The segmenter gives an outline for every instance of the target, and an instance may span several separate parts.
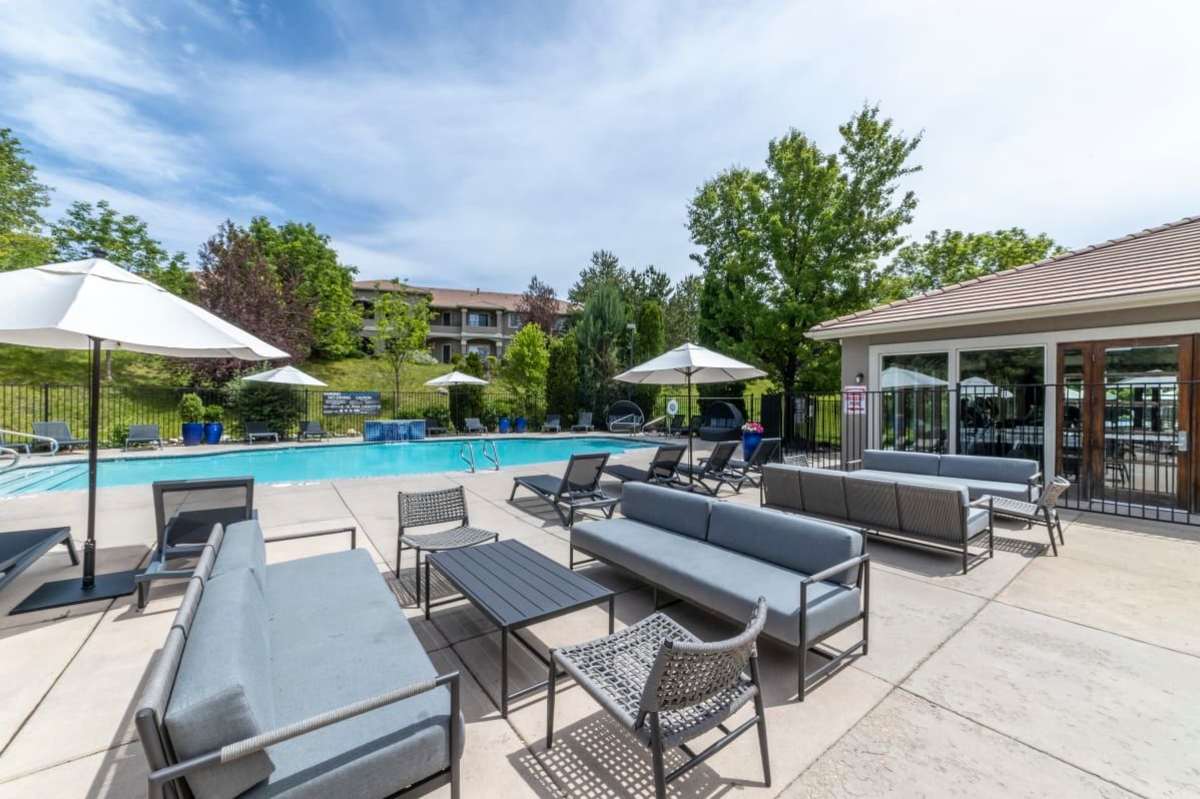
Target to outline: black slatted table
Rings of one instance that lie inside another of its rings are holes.
[[[546,687],[546,681],[510,694],[508,690],[508,640],[511,634],[549,668],[549,661],[534,647],[516,633],[521,628],[589,606],[607,601],[609,635],[614,631],[614,592],[552,560],[518,541],[503,540],[462,549],[429,553],[425,562],[436,569],[501,631],[501,672],[500,703],[502,716],[506,716],[509,702]],[[429,587],[430,582],[426,574],[425,591],[425,616],[430,617]]]

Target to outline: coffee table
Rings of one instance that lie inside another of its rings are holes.
[[[426,562],[436,569],[501,631],[501,672],[500,703],[501,715],[506,718],[509,702],[544,688],[549,684],[545,681],[510,694],[508,690],[508,640],[511,635],[549,668],[550,661],[516,632],[521,628],[602,602],[608,601],[608,632],[612,635],[614,627],[614,592],[552,560],[518,541],[503,540],[462,549],[429,553]],[[425,583],[425,617],[430,619],[429,579]]]

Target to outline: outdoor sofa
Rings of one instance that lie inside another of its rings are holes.
[[[798,694],[802,702],[807,689],[832,674],[858,653],[867,655],[869,603],[869,562],[860,533],[843,526],[764,509],[713,500],[700,495],[647,484],[629,483],[624,489],[621,505],[624,518],[580,523],[572,529],[569,554],[571,569],[590,561],[575,559],[576,551],[624,571],[660,590],[740,624],[753,613],[760,595],[767,600],[767,618],[763,634],[798,651]],[[859,622],[862,626],[862,638],[841,650],[821,645],[827,638]],[[810,674],[806,666],[810,649],[829,660]]]
[[[1038,463],[1034,460],[1002,457],[963,455],[941,455],[934,453],[879,450],[864,450],[861,460],[852,460],[848,464],[861,466],[854,474],[891,479],[914,478],[925,484],[959,487],[965,486],[972,500],[987,496],[1005,497],[1031,502],[1036,501],[1041,477]]]
[[[765,507],[801,514],[852,526],[866,533],[903,543],[961,555],[963,573],[983,559],[992,557],[994,533],[991,496],[971,500],[966,485],[925,481],[906,474],[870,472],[844,472],[785,464],[767,464],[763,468],[760,502]],[[986,546],[983,552],[972,553],[969,547],[977,544]]]
[[[366,550],[343,551],[265,565],[265,543],[325,533],[265,539],[257,520],[214,526],[163,647],[152,665],[134,718],[150,770],[150,797],[368,797],[379,799],[448,775],[454,799],[459,796],[459,763],[464,738],[457,671],[439,675]]]

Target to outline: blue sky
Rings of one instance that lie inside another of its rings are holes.
[[[1020,225],[1078,247],[1200,212],[1199,49],[1200,4],[1140,2],[876,3],[375,3],[227,0],[140,3],[0,0],[0,125],[14,128],[55,192],[51,218],[74,199],[105,199],[148,220],[156,237],[191,256],[226,216],[242,222],[257,214],[314,222],[365,277],[400,277],[421,283],[520,291],[534,272],[564,292],[593,249],[610,248],[629,265],[655,264],[677,278],[691,269],[685,205],[700,182],[732,164],[759,166],[768,140],[794,126],[835,148],[836,126],[865,101],[878,102],[903,130],[926,135],[915,159],[925,168],[909,183],[921,200],[911,236],[936,228],[979,230]]]

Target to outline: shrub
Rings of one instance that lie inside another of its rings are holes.
[[[263,421],[273,430],[284,436],[296,427],[305,410],[303,404],[298,398],[298,393],[285,386],[266,384],[251,385],[246,383],[236,394],[236,412],[241,422],[252,421]]]
[[[550,340],[549,363],[545,388],[546,400],[545,407],[547,412],[560,413],[565,421],[573,422],[579,405],[578,388],[579,360],[575,335],[573,331],[557,339]]]
[[[223,406],[213,404],[205,407],[203,417],[205,422],[210,423],[214,423],[221,422],[224,412]]]
[[[112,426],[110,434],[110,442],[115,446],[124,447],[128,439],[129,431],[129,425],[125,423],[117,423]]]
[[[182,423],[197,423],[203,420],[205,409],[203,402],[197,393],[187,393],[182,396],[178,408]]]
[[[451,427],[451,415],[448,407],[439,405],[426,407],[422,412],[422,417],[436,420],[439,426],[446,427]]]
[[[545,396],[549,358],[546,336],[538,325],[530,323],[525,325],[513,339],[507,350],[502,369],[504,381],[508,383],[518,400],[513,409],[519,414],[531,418],[537,415]]]

